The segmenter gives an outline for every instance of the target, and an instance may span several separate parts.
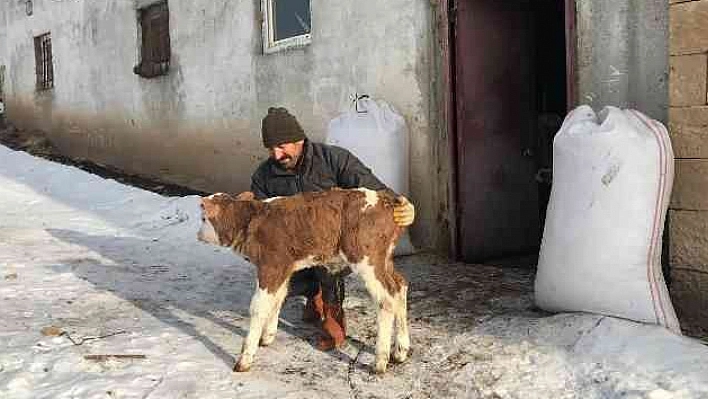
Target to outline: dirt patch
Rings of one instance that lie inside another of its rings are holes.
[[[62,154],[51,142],[43,131],[35,130],[28,130],[20,129],[10,124],[0,125],[0,144],[17,151],[24,151],[32,155],[55,162],[76,167],[85,171],[108,179],[112,179],[124,184],[136,187],[166,196],[208,195],[208,193],[187,187],[164,182],[156,179],[128,173],[108,165],[103,165],[84,159],[71,158]]]

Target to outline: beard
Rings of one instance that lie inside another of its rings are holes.
[[[291,157],[293,156],[286,155],[277,161],[280,165],[282,167],[285,169],[291,170],[295,168],[297,164],[297,158]]]

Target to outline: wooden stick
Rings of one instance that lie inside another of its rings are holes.
[[[62,333],[58,335],[60,336],[65,336],[75,345],[81,345],[85,342],[89,340],[101,339],[117,335],[126,333],[127,332],[122,330],[116,332],[105,335],[99,336],[90,336],[84,337],[79,339],[78,342],[73,339],[67,332],[60,332]]]

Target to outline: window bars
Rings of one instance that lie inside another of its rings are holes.
[[[53,88],[53,70],[52,51],[51,38],[49,33],[34,37],[36,68],[36,86],[37,90],[47,90]]]

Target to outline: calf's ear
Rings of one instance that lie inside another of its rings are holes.
[[[251,200],[255,199],[255,196],[253,192],[249,191],[246,191],[241,193],[236,196],[236,200]]]

